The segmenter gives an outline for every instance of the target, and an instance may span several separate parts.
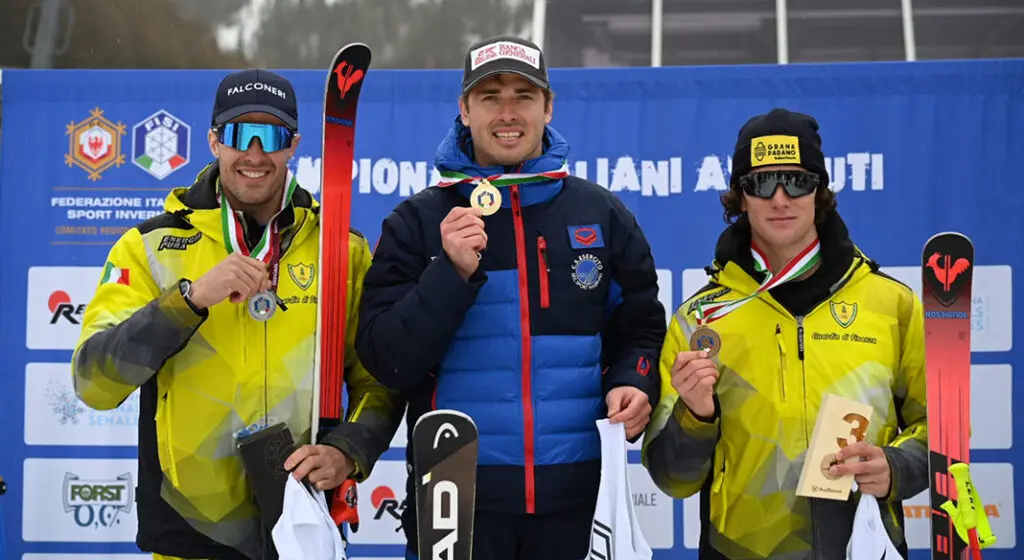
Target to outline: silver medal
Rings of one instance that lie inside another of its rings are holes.
[[[271,292],[260,292],[251,297],[248,302],[248,310],[251,317],[258,321],[267,321],[275,314],[277,305],[276,300]]]

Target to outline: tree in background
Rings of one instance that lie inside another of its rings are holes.
[[[522,0],[265,0],[261,20],[255,34],[241,45],[256,65],[279,68],[326,68],[338,48],[349,42],[364,42],[373,49],[373,66],[381,68],[428,69],[463,67],[466,47],[480,38],[501,33],[524,33],[528,28],[533,4]]]
[[[75,11],[67,51],[53,58],[55,68],[235,68],[248,66],[248,62],[241,53],[220,51],[215,38],[216,21],[201,17],[182,17],[185,12],[193,16],[201,15],[217,6],[214,14],[226,17],[247,0],[204,0],[206,5],[200,8],[198,0],[65,0]],[[31,8],[38,3],[34,0],[0,0],[0,66],[26,67],[30,65],[31,56],[23,47],[26,25]],[[225,13],[219,11],[233,9]]]

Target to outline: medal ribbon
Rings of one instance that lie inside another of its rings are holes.
[[[777,274],[773,273],[763,252],[755,244],[751,246],[755,270],[766,275],[765,279],[754,293],[741,299],[715,302],[707,305],[697,304],[697,312],[698,324],[705,324],[713,322],[722,318],[763,293],[802,275],[815,266],[820,261],[820,241],[816,240],[789,261]]]
[[[439,187],[448,187],[462,183],[478,184],[485,179],[495,187],[509,186],[515,184],[525,184],[566,178],[569,174],[568,164],[563,162],[562,167],[557,170],[539,173],[507,173],[481,177],[472,176],[459,172],[445,170],[440,172],[441,179],[437,185]]]
[[[297,180],[289,169],[286,178],[286,184],[279,209],[270,220],[256,246],[250,251],[245,241],[244,229],[241,221],[226,197],[218,192],[218,197],[221,208],[222,229],[225,243],[228,254],[239,252],[246,256],[252,257],[263,261],[270,269],[271,291],[276,291],[279,275],[280,243],[279,233],[278,216],[288,203],[298,185]]]

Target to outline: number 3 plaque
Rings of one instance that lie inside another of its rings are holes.
[[[796,494],[800,496],[844,501],[848,499],[854,477],[851,473],[837,478],[829,473],[829,468],[836,463],[835,454],[842,448],[866,438],[872,411],[872,406],[832,394],[825,394],[823,398],[801,474],[797,487]],[[845,460],[845,463],[860,461],[859,457]]]

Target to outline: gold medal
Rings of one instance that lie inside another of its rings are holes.
[[[703,326],[699,326],[692,334],[690,338],[690,347],[692,351],[697,351],[704,350],[708,352],[708,357],[713,357],[718,354],[721,348],[721,339],[718,333],[709,327]]]
[[[472,207],[481,210],[484,216],[488,216],[494,214],[500,209],[502,198],[499,190],[484,179],[480,183],[472,192],[470,197]]]

